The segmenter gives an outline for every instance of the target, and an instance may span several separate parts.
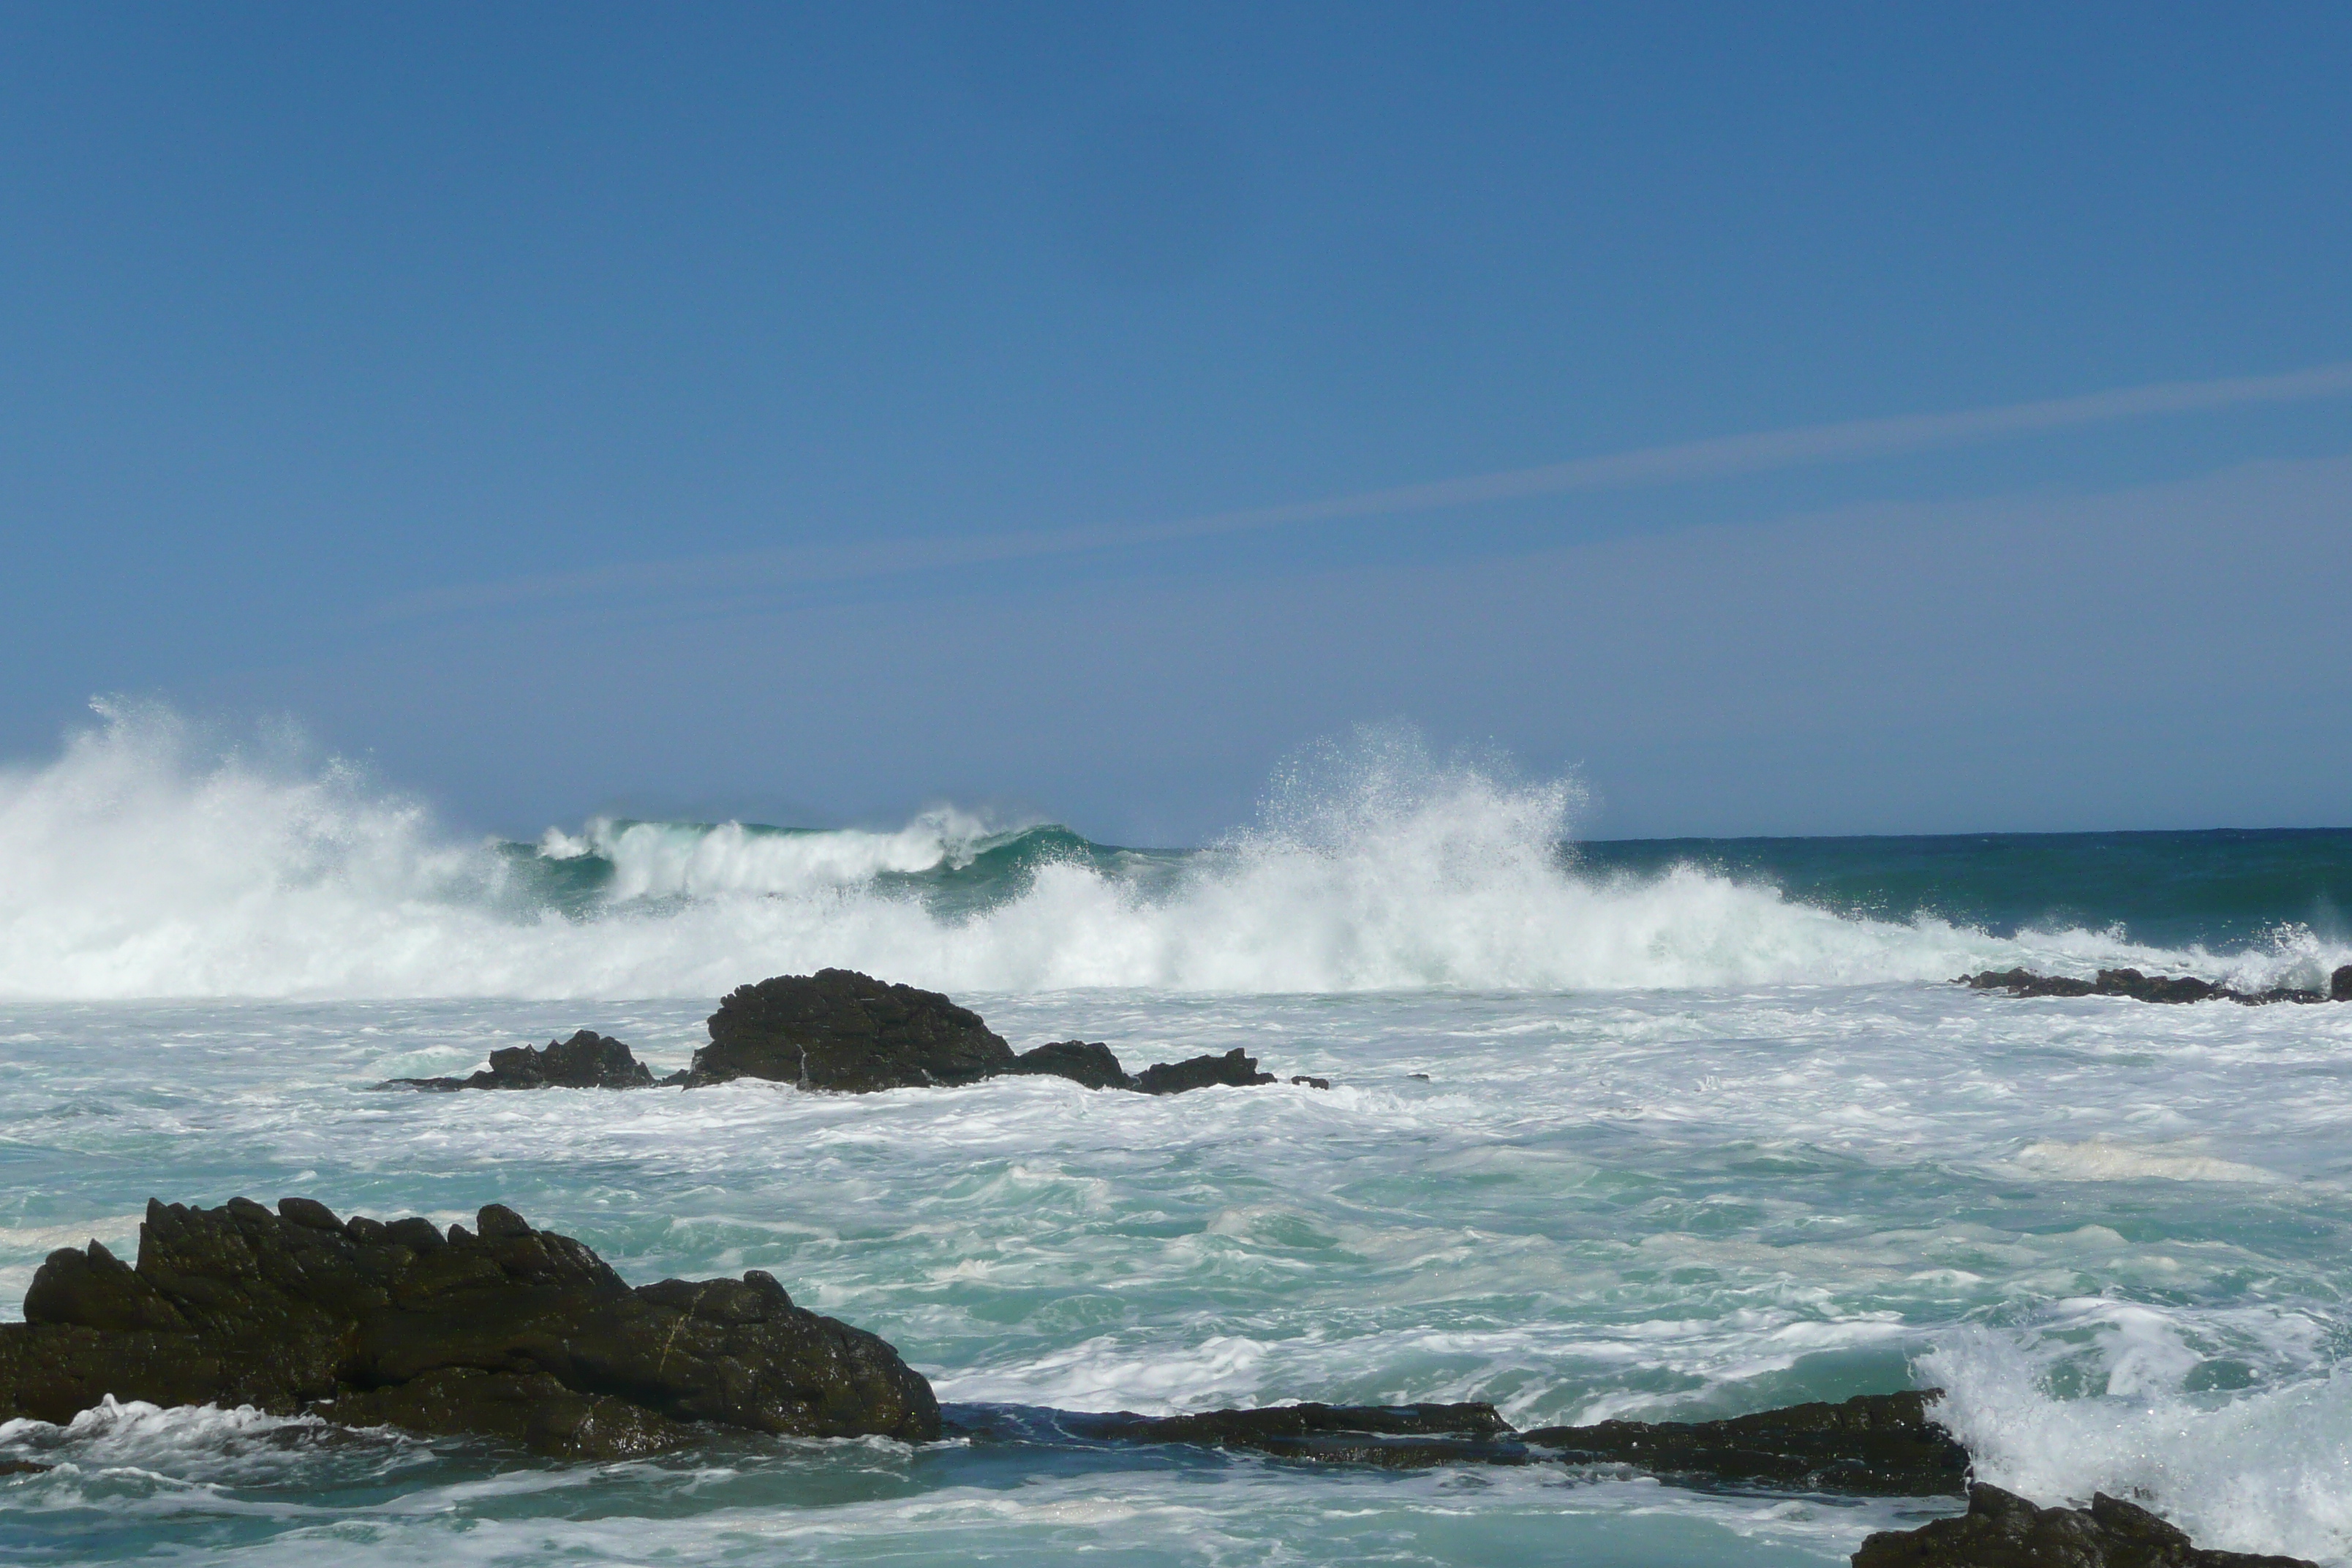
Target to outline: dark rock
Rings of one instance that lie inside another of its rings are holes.
[[[1553,1450],[1572,1462],[1624,1464],[1655,1475],[1871,1495],[1957,1494],[1963,1487],[1969,1460],[1965,1449],[1926,1413],[1941,1391],[1860,1395],[1837,1404],[1816,1402],[1719,1421],[1667,1424],[1614,1420],[1584,1426],[1543,1428],[1521,1434],[1526,1444]]]
[[[1002,1075],[1058,1075],[1093,1088],[1121,1088],[1164,1095],[1220,1084],[1252,1085],[1276,1082],[1241,1049],[1153,1067],[1131,1078],[1107,1046],[1077,1040],[1048,1043],[1018,1056],[977,1016],[943,995],[830,968],[811,976],[781,976],[740,988],[725,998],[708,1022],[713,1044],[698,1052],[684,1081],[689,1089],[750,1076],[808,1089],[861,1092],[906,1087],[966,1084]]]
[[[2328,998],[2316,990],[2276,986],[2261,992],[2245,992],[2195,977],[2147,975],[2134,968],[2099,970],[2095,980],[2040,974],[2021,967],[1959,976],[1958,983],[1979,989],[2000,989],[2018,996],[2057,996],[2120,995],[2148,1003],[2174,1004],[2224,1000],[2248,1005],[2281,1003],[2315,1003]],[[2336,1000],[2352,1000],[2352,964],[2332,978],[2330,994]]]
[[[388,1243],[408,1247],[421,1253],[429,1252],[447,1244],[447,1238],[440,1229],[426,1219],[413,1216],[383,1223],[383,1238]]]
[[[1315,1404],[1171,1416],[963,1407],[950,1414],[957,1432],[979,1441],[1189,1444],[1263,1453],[1296,1460],[1408,1468],[1451,1465],[1602,1464],[1633,1468],[1683,1485],[1755,1487],[1885,1496],[1958,1494],[1964,1485],[1969,1456],[1925,1411],[1938,1394],[1932,1391],[1803,1405],[1725,1421],[1654,1424],[1621,1421],[1517,1432],[1486,1403],[1343,1407]]]
[[[678,1447],[693,1440],[695,1428],[619,1397],[581,1393],[547,1373],[504,1373],[461,1366],[432,1369],[405,1383],[375,1390],[349,1392],[320,1408],[320,1413],[349,1426],[388,1426],[427,1434],[460,1433],[504,1439],[542,1453],[569,1458],[619,1458]]]
[[[999,1076],[1060,1076],[1094,1089],[1125,1089],[1162,1095],[1217,1085],[1258,1085],[1278,1081],[1240,1049],[1153,1067],[1131,1078],[1107,1045],[1079,1040],[1051,1042],[1017,1055],[975,1015],[939,994],[829,968],[810,976],[780,976],[740,988],[724,999],[708,1022],[712,1043],[697,1053],[688,1072],[660,1081],[696,1088],[747,1077],[789,1083],[806,1089],[864,1092],[908,1087],[963,1085]],[[1301,1077],[1292,1081],[1328,1089],[1328,1081]],[[454,1080],[425,1080],[425,1087],[446,1086]]]
[[[635,1060],[628,1046],[616,1039],[582,1029],[565,1042],[551,1042],[541,1050],[523,1046],[492,1052],[488,1072],[500,1082],[495,1087],[548,1087],[621,1089],[650,1087],[654,1079],[649,1068]]]
[[[1129,1089],[1134,1085],[1117,1058],[1106,1045],[1074,1040],[1050,1043],[1019,1054],[1011,1071],[1016,1074],[1058,1076],[1071,1079],[1091,1089]]]
[[[1274,1074],[1259,1072],[1255,1059],[1247,1056],[1242,1048],[1236,1047],[1222,1055],[1205,1055],[1171,1064],[1156,1064],[1134,1077],[1131,1087],[1148,1094],[1173,1094],[1213,1086],[1245,1087],[1276,1082]]]
[[[191,1326],[168,1299],[94,1238],[86,1251],[64,1247],[51,1253],[27,1289],[22,1310],[26,1323],[80,1324],[91,1328],[130,1332],[142,1331],[186,1331]]]
[[[877,1336],[797,1307],[771,1276],[629,1287],[581,1242],[531,1226],[501,1205],[482,1209],[474,1232],[417,1219],[338,1222],[321,1205],[289,1199],[278,1215],[241,1198],[212,1211],[150,1202],[135,1270],[97,1247],[52,1254],[26,1292],[26,1322],[0,1326],[0,1415],[63,1423],[108,1394],[163,1405],[248,1404],[278,1415],[315,1410],[342,1423],[503,1436],[562,1457],[614,1457],[677,1445],[700,1422],[788,1436],[935,1437],[940,1415],[929,1385]]]
[[[2305,1560],[2196,1548],[2186,1533],[2147,1510],[2103,1493],[2095,1495],[2089,1509],[2042,1508],[2000,1489],[1979,1483],[1968,1487],[1969,1509],[1965,1515],[1935,1521],[1915,1531],[1877,1532],[1867,1537],[1852,1557],[1853,1568],[2315,1568]]]
[[[965,1084],[1015,1069],[1016,1059],[1009,1046],[975,1015],[943,995],[835,968],[809,976],[780,976],[740,988],[726,997],[708,1021],[712,1043],[696,1053],[687,1083],[691,1088],[748,1077],[793,1084],[803,1089],[864,1092],[906,1087]]]
[[[11,1458],[0,1460],[0,1477],[47,1473],[55,1467],[30,1460]]]
[[[2123,995],[2145,1002],[2177,1004],[2219,999],[2244,1000],[2242,994],[2225,986],[2189,976],[2148,976],[2133,968],[2100,970],[2094,984],[2096,994],[2104,995]]]
[[[1237,1048],[1221,1056],[1203,1056],[1175,1064],[1158,1064],[1133,1077],[1127,1074],[1116,1056],[1103,1044],[1074,1041],[1050,1043],[1020,1054],[1012,1071],[1019,1074],[1063,1076],[1095,1089],[1117,1088],[1153,1094],[1171,1094],[1215,1085],[1249,1086],[1276,1082],[1274,1075],[1256,1071],[1257,1063]],[[1331,1086],[1327,1079],[1297,1075],[1290,1083],[1327,1089]]]
[[[2017,996],[2086,996],[2094,994],[2095,987],[2092,982],[2067,976],[2044,976],[2019,967],[2004,972],[1987,971],[1961,976],[1958,983],[1978,989],[2004,989]]]
[[[1147,1417],[1127,1413],[1054,1413],[1054,1425],[1069,1436],[1093,1441],[1186,1444],[1262,1452],[1287,1458],[1406,1468],[1455,1463],[1526,1463],[1531,1458],[1491,1404],[1470,1404],[1391,1406],[1334,1406],[1312,1404],[1248,1410],[1226,1410],[1168,1417]]]
[[[463,1089],[513,1089],[550,1088],[627,1089],[655,1086],[650,1068],[635,1060],[628,1046],[618,1040],[583,1029],[564,1042],[551,1041],[546,1047],[515,1047],[492,1051],[488,1068],[467,1078],[396,1079],[376,1087],[446,1091]]]
[[[346,1225],[325,1205],[313,1200],[297,1196],[280,1199],[278,1205],[278,1215],[289,1222],[341,1235],[346,1232]]]

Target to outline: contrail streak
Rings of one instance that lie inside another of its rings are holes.
[[[1666,485],[1976,444],[2012,437],[2156,416],[2313,400],[2352,393],[2352,363],[2337,363],[2280,374],[2157,384],[2070,397],[1948,413],[1885,417],[1717,437],[1349,495],[1204,515],[1161,523],[798,547],[635,563],[425,591],[382,604],[372,618],[387,621],[625,590],[688,589],[724,596],[806,584],[835,583],[962,565],[1034,558],[1309,523],[1412,513],[1541,496]]]

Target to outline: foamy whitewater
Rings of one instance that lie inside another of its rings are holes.
[[[2103,963],[2306,984],[2351,957],[2327,903],[2346,837],[2188,843],[1925,842],[1759,850],[1569,846],[1578,792],[1429,759],[1406,737],[1375,735],[1286,771],[1258,821],[1199,853],[1121,849],[946,809],[876,831],[793,833],[746,825],[576,821],[517,842],[468,840],[361,773],[278,750],[207,751],[167,713],[120,709],[51,761],[0,775],[0,1301],[11,1316],[47,1251],[95,1237],[128,1249],[144,1200],[315,1195],[341,1211],[460,1219],[491,1200],[590,1242],[630,1280],[770,1268],[803,1301],[889,1338],[950,1401],[1164,1412],[1285,1400],[1491,1399],[1517,1423],[1726,1415],[1811,1398],[1935,1384],[1986,1478],[2046,1502],[2129,1490],[2213,1545],[2352,1562],[2351,1005],[2155,1007],[2114,998],[2015,1000],[1944,984],[1987,964],[2086,973]],[[152,1554],[247,1563],[869,1562],[1819,1563],[1953,1504],[1705,1493],[1558,1468],[1377,1475],[1189,1452],[732,1441],[650,1462],[583,1467],[240,1412],[122,1406],[0,1428],[0,1454],[58,1467],[0,1484],[0,1555],[83,1562]],[[747,1083],[690,1092],[410,1095],[369,1089],[386,1077],[469,1070],[497,1047],[598,1027],[666,1071],[691,1053],[714,999],[743,981],[829,963],[950,991],[1019,1047],[1073,1036],[1109,1042],[1130,1065],[1244,1045],[1272,1068],[1336,1083],[1147,1099],[1040,1079],[850,1098]],[[2158,904],[2116,857],[2223,866],[2237,900]]]

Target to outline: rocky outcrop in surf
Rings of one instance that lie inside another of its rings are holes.
[[[863,1092],[907,1087],[966,1084],[1015,1070],[1016,1055],[980,1017],[943,995],[845,970],[826,969],[808,976],[780,976],[740,987],[724,998],[707,1023],[712,1044],[697,1050],[685,1082],[689,1089],[749,1077],[789,1083],[803,1089]]]
[[[708,1020],[712,1043],[698,1051],[682,1081],[688,1089],[748,1078],[789,1083],[805,1089],[853,1092],[969,1084],[998,1076],[1059,1076],[1095,1089],[1120,1089],[1158,1095],[1220,1085],[1252,1086],[1277,1082],[1241,1048],[1158,1065],[1130,1076],[1107,1045],[1078,1040],[1053,1042],[1018,1055],[976,1015],[944,995],[844,970],[827,969],[809,976],[779,976],[737,989]],[[1292,1079],[1327,1089],[1323,1079]]]
[[[1614,1419],[1589,1426],[1543,1428],[1523,1433],[1523,1439],[1572,1462],[1622,1464],[1660,1477],[1866,1495],[1921,1496],[1960,1492],[1969,1466],[1966,1449],[1928,1414],[1939,1390],[1856,1396],[1839,1403],[1815,1402],[1722,1420],[1685,1423],[1649,1423]]]
[[[1130,1076],[1107,1045],[1076,1040],[1048,1043],[1018,1055],[975,1014],[940,994],[836,968],[804,976],[779,976],[736,989],[707,1021],[712,1043],[697,1051],[689,1068],[657,1080],[623,1042],[586,1030],[541,1048],[518,1046],[491,1052],[488,1067],[467,1077],[395,1078],[374,1087],[436,1091],[559,1088],[705,1087],[746,1079],[782,1082],[808,1090],[851,1092],[964,1085],[1000,1076],[1057,1076],[1093,1089],[1118,1089],[1163,1096],[1216,1085],[1252,1086],[1277,1082],[1241,1048],[1158,1065]],[[1300,1075],[1288,1082],[1328,1089],[1328,1080]]]
[[[2000,1489],[1979,1483],[1968,1488],[1969,1508],[1964,1515],[1932,1521],[1914,1531],[1872,1533],[1852,1557],[1853,1568],[2317,1568],[2306,1560],[2198,1548],[2184,1531],[2144,1508],[2104,1493],[2095,1494],[2089,1508],[2041,1507]]]
[[[1134,1083],[1114,1053],[1106,1044],[1074,1040],[1048,1043],[1020,1054],[1012,1071],[1020,1076],[1060,1076],[1092,1089],[1131,1089]]]
[[[1310,1403],[1255,1409],[1230,1409],[1171,1416],[1145,1416],[1129,1413],[1048,1412],[1054,1434],[1094,1443],[1177,1444],[1247,1451],[1297,1460],[1408,1468],[1462,1463],[1525,1463],[1530,1457],[1516,1432],[1488,1403],[1419,1404],[1393,1406],[1340,1406]]]
[[[950,1411],[949,1426],[972,1438],[1190,1445],[1255,1452],[1297,1461],[1410,1468],[1458,1464],[1608,1466],[1633,1469],[1680,1484],[1882,1496],[1958,1495],[1965,1486],[1969,1456],[1928,1413],[1937,1391],[1855,1396],[1841,1403],[1811,1403],[1730,1419],[1685,1423],[1619,1421],[1518,1431],[1487,1403],[1349,1406],[1311,1404],[1156,1417],[1126,1413]]]
[[[1121,1089],[1153,1095],[1174,1094],[1213,1086],[1250,1087],[1278,1082],[1276,1075],[1259,1070],[1258,1061],[1237,1047],[1220,1055],[1207,1054],[1175,1063],[1157,1064],[1131,1077],[1106,1045],[1075,1040],[1052,1043],[1021,1054],[1014,1070],[1019,1074],[1062,1076],[1094,1089]],[[1329,1080],[1298,1074],[1286,1080],[1293,1085],[1328,1089]]]
[[[247,1405],[275,1414],[317,1413],[341,1424],[501,1437],[557,1457],[605,1459],[677,1447],[710,1426],[797,1436],[936,1437],[940,1417],[930,1386],[879,1337],[797,1306],[771,1275],[629,1287],[584,1244],[533,1226],[501,1205],[480,1209],[474,1232],[418,1218],[341,1220],[316,1201],[289,1197],[273,1212],[241,1197],[214,1210],[149,1202],[135,1268],[98,1245],[51,1253],[26,1290],[24,1323],[0,1325],[0,1415],[64,1423],[109,1396],[164,1405]]]
[[[1156,1064],[1135,1077],[1131,1087],[1141,1092],[1151,1094],[1173,1094],[1213,1086],[1248,1087],[1276,1082],[1276,1075],[1259,1071],[1257,1061],[1237,1047],[1220,1056],[1204,1055],[1171,1064]]]
[[[2149,1003],[2170,1004],[2226,1000],[2246,1005],[2352,1001],[2352,963],[2334,970],[2327,990],[2277,987],[2250,993],[2191,976],[2147,975],[2136,968],[2102,969],[2092,981],[2071,976],[2042,974],[2021,967],[1961,975],[1955,983],[1978,989],[2007,991],[2011,995],[2074,997],[2114,994]]]
[[[1969,1455],[1932,1415],[1939,1391],[1927,1390],[1811,1403],[1717,1421],[1649,1423],[1620,1420],[1517,1431],[1487,1403],[1344,1407],[1317,1404],[1159,1417],[989,1407],[952,1407],[946,1415],[949,1433],[980,1442],[1197,1445],[1307,1463],[1415,1468],[1465,1464],[1601,1466],[1640,1471],[1673,1484],[1711,1489],[1890,1497],[1968,1496],[1969,1511],[1912,1531],[1874,1533],[1853,1556],[1853,1568],[2315,1568],[2302,1560],[2200,1549],[2186,1533],[2146,1509],[2100,1494],[2087,1510],[2043,1508],[1993,1487],[1969,1483]]]
[[[551,1041],[543,1048],[519,1046],[492,1051],[488,1068],[463,1078],[394,1079],[376,1087],[442,1091],[464,1089],[522,1089],[547,1088],[625,1089],[654,1087],[656,1082],[649,1068],[635,1059],[629,1047],[620,1040],[582,1029],[566,1041]]]

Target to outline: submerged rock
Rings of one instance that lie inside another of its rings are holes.
[[[1108,1045],[1078,1040],[1053,1042],[1017,1055],[974,1014],[940,994],[835,968],[809,976],[779,976],[737,989],[708,1020],[712,1044],[696,1053],[692,1067],[677,1081],[691,1089],[746,1078],[789,1083],[806,1089],[865,1092],[911,1087],[961,1085],[997,1076],[1058,1076],[1094,1089],[1120,1089],[1163,1095],[1218,1085],[1252,1086],[1276,1082],[1240,1048],[1152,1067],[1130,1077]],[[1328,1089],[1328,1080],[1300,1078],[1291,1081]]]
[[[629,1287],[583,1243],[531,1226],[500,1205],[480,1209],[475,1233],[419,1219],[342,1221],[316,1201],[289,1197],[274,1213],[241,1197],[210,1211],[150,1200],[135,1269],[99,1245],[51,1253],[26,1291],[24,1323],[0,1325],[0,1415],[63,1423],[110,1395],[163,1405],[251,1405],[273,1414],[319,1413],[345,1425],[393,1425],[428,1434],[475,1434],[509,1438],[553,1456],[612,1458],[688,1442],[700,1423],[786,1436],[933,1438],[939,1410],[929,1384],[877,1336],[797,1307],[772,1276]]]
[[[625,1042],[583,1029],[564,1042],[551,1041],[544,1048],[520,1046],[492,1051],[488,1068],[465,1078],[395,1079],[377,1087],[435,1090],[563,1088],[627,1089],[651,1087],[656,1083],[648,1067],[637,1062]]]
[[[708,1022],[712,1043],[696,1053],[686,1081],[692,1088],[748,1077],[793,1084],[803,1089],[863,1092],[906,1087],[965,1084],[1016,1069],[1015,1054],[975,1014],[936,993],[885,983],[855,972],[826,968],[811,976],[781,976],[740,987],[724,999]]]
[[[1458,1463],[1526,1463],[1530,1457],[1510,1426],[1488,1403],[1423,1404],[1397,1406],[1338,1406],[1312,1404],[1152,1418],[1127,1413],[1053,1412],[1053,1425],[1066,1435],[1091,1441],[1184,1444],[1255,1451],[1297,1459],[1404,1468]]]
[[[2190,976],[2147,975],[2134,968],[2104,969],[2092,980],[2059,975],[2045,975],[2019,967],[2005,971],[1989,971],[1959,976],[1957,983],[1979,989],[2000,989],[2018,996],[2058,996],[2121,995],[2149,1003],[2170,1004],[2226,1000],[2246,1005],[2352,1000],[2352,963],[2335,971],[2327,993],[2283,986],[2252,993]]]
[[[1460,1464],[1519,1465],[1551,1463],[1626,1466],[1682,1485],[1741,1487],[1881,1496],[1956,1495],[1963,1489],[1969,1457],[1927,1413],[1937,1391],[1859,1396],[1838,1404],[1807,1404],[1722,1421],[1679,1423],[1609,1422],[1517,1432],[1488,1403],[1423,1404],[1395,1406],[1338,1406],[1317,1404],[1154,1417],[1125,1413],[959,1409],[949,1414],[951,1426],[974,1439],[1186,1444],[1258,1452],[1295,1460],[1403,1468]]]
[[[2185,1532],[2147,1510],[2104,1493],[2095,1495],[2089,1509],[2043,1508],[1998,1488],[1979,1483],[1968,1487],[1969,1509],[1965,1515],[1935,1521],[1915,1531],[1877,1532],[1867,1537],[1852,1557],[1853,1568],[2316,1568],[2305,1560],[2197,1548]]]
[[[1961,1492],[1969,1462],[1966,1449],[1927,1413],[1940,1390],[1855,1396],[1840,1403],[1815,1402],[1722,1420],[1680,1424],[1613,1420],[1583,1426],[1548,1427],[1521,1434],[1525,1441],[1574,1462],[1625,1464],[1656,1475],[1870,1495],[1922,1496]]]

